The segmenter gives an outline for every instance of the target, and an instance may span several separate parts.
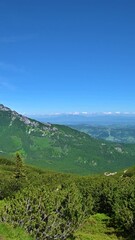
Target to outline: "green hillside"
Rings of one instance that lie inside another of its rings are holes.
[[[134,144],[135,142],[135,124],[130,125],[126,124],[126,125],[115,124],[108,126],[92,126],[88,124],[81,124],[79,125],[71,125],[71,127],[75,129],[88,134],[92,137],[99,139],[102,139],[107,141],[123,143],[129,143]]]
[[[17,113],[2,105],[0,105],[0,152],[1,156],[14,156],[16,152],[21,153],[27,164],[32,164],[39,167],[45,167],[51,170],[56,170],[61,172],[65,172],[81,174],[85,175],[86,174],[113,171],[117,171],[122,168],[134,165],[135,161],[135,145],[124,145],[117,143],[110,143],[95,139],[86,134],[70,128],[66,126],[59,125],[55,125],[48,123],[44,124],[39,122],[32,119],[27,118]]]

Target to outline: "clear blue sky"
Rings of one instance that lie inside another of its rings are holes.
[[[135,111],[135,0],[11,0],[0,0],[0,102],[22,113],[41,113],[83,111],[93,112],[110,111]]]

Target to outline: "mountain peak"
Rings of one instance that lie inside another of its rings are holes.
[[[0,110],[7,111],[11,111],[11,109],[7,107],[2,104],[0,104]]]
[[[0,104],[0,111],[7,112],[9,112],[9,114],[8,118],[11,119],[10,126],[12,125],[13,121],[15,121],[15,119],[19,119],[22,123],[23,121],[25,125],[28,125],[35,126],[35,127],[39,125],[37,121],[36,120],[32,120],[29,118],[20,114],[15,111],[13,111],[9,108],[5,106],[2,104]]]

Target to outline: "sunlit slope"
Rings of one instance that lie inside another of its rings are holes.
[[[23,155],[26,162],[40,167],[45,167],[49,169],[65,172],[84,174],[104,172],[109,171],[117,171],[125,167],[131,166],[135,164],[135,145],[124,145],[116,143],[109,143],[101,140],[97,140],[85,134],[66,126],[50,124],[50,123],[43,124],[35,120],[30,119],[23,116],[17,113],[2,105],[0,105],[0,155],[14,155],[17,150]]]
[[[73,128],[80,131],[88,134],[93,137],[98,139],[102,139],[108,141],[123,143],[134,143],[135,145],[135,124],[132,123],[132,126],[129,121],[129,125],[128,122],[126,125],[116,124],[109,126],[92,126],[88,124],[72,125],[70,126]]]

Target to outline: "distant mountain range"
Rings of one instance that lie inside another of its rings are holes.
[[[61,114],[57,113],[58,114],[38,115],[33,115],[27,116],[42,122],[49,122],[53,123],[69,125],[70,124],[89,124],[93,126],[103,126],[115,124],[119,124],[121,126],[130,125],[134,125],[135,127],[135,114],[133,113],[113,113],[109,112],[103,113],[92,113],[94,114],[86,113],[80,113],[74,112],[76,113],[65,113]]]
[[[60,125],[40,122],[21,115],[5,106],[0,103],[0,152],[1,156],[14,156],[17,151],[24,157],[26,163],[41,167],[46,167],[46,168],[62,172],[66,172],[84,174],[97,173],[101,172],[114,171],[131,166],[135,164],[135,145],[128,145],[116,143],[110,143],[103,140],[98,140],[93,138],[86,134],[73,129],[67,126]]]

